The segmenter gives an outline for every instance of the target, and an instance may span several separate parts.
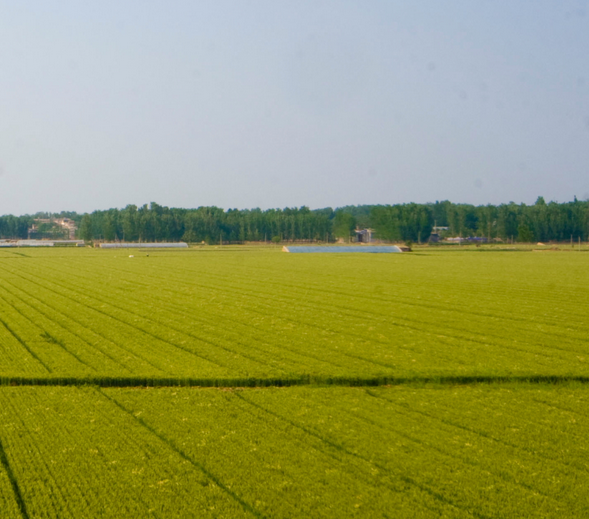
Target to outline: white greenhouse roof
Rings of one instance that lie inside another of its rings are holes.
[[[101,243],[100,248],[110,249],[123,248],[184,248],[188,248],[188,244],[183,242],[171,243],[126,243]]]

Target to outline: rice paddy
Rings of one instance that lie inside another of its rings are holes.
[[[289,255],[272,248],[208,247],[174,251],[134,250],[132,258],[122,250],[1,250],[0,260],[0,516],[9,517],[584,517],[589,507],[584,490],[589,482],[587,383],[589,379],[589,274],[586,254],[422,249],[410,254]]]

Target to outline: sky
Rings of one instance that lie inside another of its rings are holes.
[[[328,207],[363,204],[389,204],[443,200],[470,204],[534,203],[538,196],[561,202],[589,198],[589,0],[411,0],[198,0],[136,1],[0,0],[0,215],[69,210],[83,212],[153,202],[170,207],[218,206],[223,208]]]

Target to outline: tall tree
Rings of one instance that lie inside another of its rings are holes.
[[[78,230],[78,236],[83,240],[88,242],[94,240],[94,235],[92,227],[92,221],[90,215],[86,214],[82,218],[80,226]]]

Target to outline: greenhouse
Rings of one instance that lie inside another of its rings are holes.
[[[143,249],[148,248],[188,248],[188,244],[183,242],[171,243],[123,243],[100,243],[100,248],[108,249],[123,248],[139,248]]]

